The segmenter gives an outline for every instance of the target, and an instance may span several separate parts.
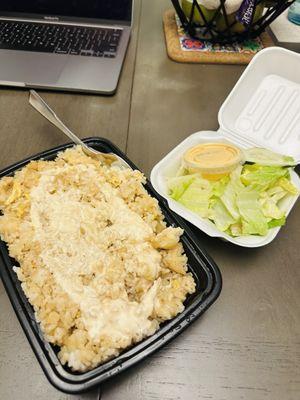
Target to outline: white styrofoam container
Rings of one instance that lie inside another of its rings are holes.
[[[200,143],[211,142],[225,142],[233,143],[241,148],[258,147],[263,147],[279,153],[293,156],[296,161],[300,164],[300,54],[295,53],[281,48],[273,47],[260,51],[252,60],[219,110],[218,119],[220,126],[219,131],[204,131],[198,132],[188,137],[169,153],[151,170],[151,182],[156,191],[169,202],[169,208],[209,235],[225,239],[235,244],[246,247],[256,247],[263,246],[271,242],[279,231],[281,227],[271,228],[266,236],[251,235],[234,238],[218,230],[212,222],[197,215],[169,197],[167,186],[167,178],[175,175],[181,163],[182,156],[186,150]],[[280,207],[288,214],[297,200],[297,195],[281,201]],[[291,170],[291,180],[300,191],[300,179],[295,172]]]

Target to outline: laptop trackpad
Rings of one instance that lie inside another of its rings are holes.
[[[67,61],[68,57],[69,56],[44,53],[28,52],[8,50],[0,50],[0,83],[5,82],[15,84],[20,83],[42,85],[52,84],[57,81]]]

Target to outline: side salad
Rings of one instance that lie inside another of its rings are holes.
[[[183,162],[175,177],[168,178],[168,188],[170,197],[201,217],[211,220],[219,230],[228,234],[233,237],[248,235],[266,235],[269,229],[285,224],[286,216],[281,206],[281,201],[288,196],[295,196],[299,194],[297,189],[291,181],[290,170],[295,164],[292,157],[284,156],[262,148],[252,148],[243,151],[239,149],[243,155],[241,159],[231,172],[215,175],[212,179],[200,169],[190,167],[183,157]]]

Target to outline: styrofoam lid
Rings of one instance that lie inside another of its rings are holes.
[[[234,142],[249,146],[263,147],[282,154],[293,156],[296,162],[300,163],[300,54],[295,53],[281,48],[271,47],[258,53],[246,69],[220,109],[218,117],[220,125],[220,130],[225,137]]]

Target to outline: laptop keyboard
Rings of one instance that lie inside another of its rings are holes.
[[[0,21],[0,49],[23,50],[28,51],[75,55],[112,58],[115,57],[122,33],[122,29],[88,27],[67,25],[9,21]]]

